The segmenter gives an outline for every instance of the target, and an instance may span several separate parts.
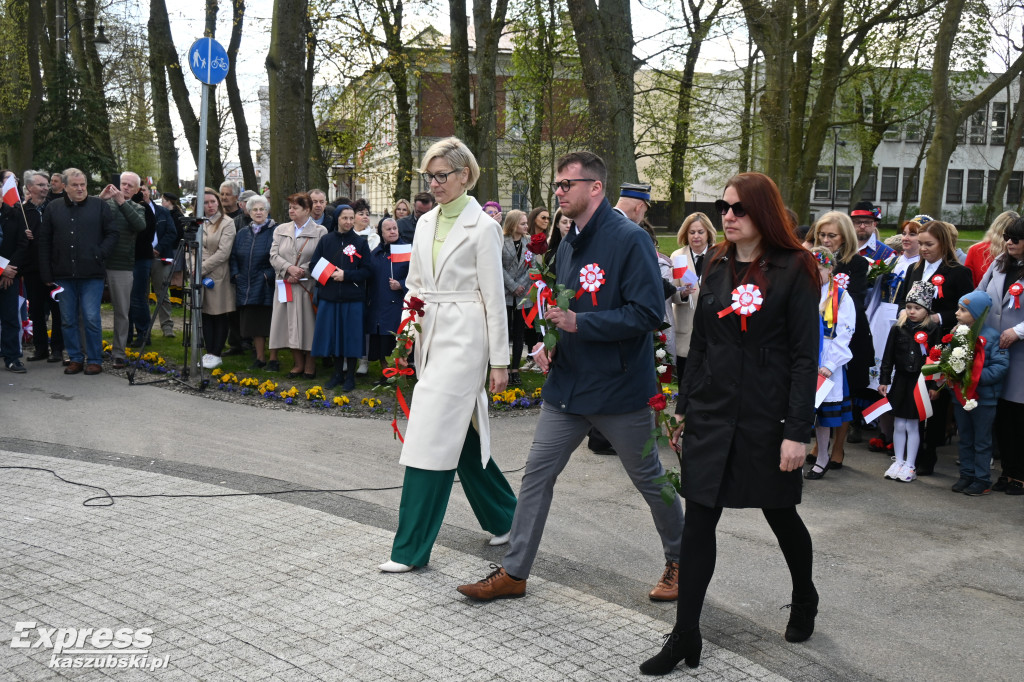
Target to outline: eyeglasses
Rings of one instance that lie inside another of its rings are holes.
[[[428,185],[433,181],[435,181],[439,184],[445,184],[449,176],[464,169],[464,167],[459,167],[447,172],[441,172],[433,174],[426,172],[421,173],[421,177],[424,183]]]
[[[875,225],[875,221],[871,219],[864,220],[854,220],[852,221],[855,226],[873,227]]]
[[[563,180],[551,183],[552,191],[557,192],[560,188],[563,193],[567,193],[571,188],[573,182],[596,182],[596,179],[580,178],[574,179],[563,179]]]
[[[541,220],[546,221],[550,219],[548,215],[541,215],[540,217],[539,215],[539,220]]]
[[[1022,239],[1021,237],[1013,237],[1005,233],[1003,237],[1005,241],[1010,242],[1016,245],[1020,243]]]
[[[715,203],[715,208],[722,217],[726,216],[730,209],[732,210],[734,217],[739,218],[745,217],[747,214],[740,201],[733,204],[730,204],[723,200],[717,200]]]

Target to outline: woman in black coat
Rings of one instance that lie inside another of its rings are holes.
[[[953,226],[942,221],[932,220],[925,223],[918,235],[919,250],[921,259],[908,269],[904,286],[900,290],[897,302],[901,310],[906,306],[906,294],[916,281],[928,281],[937,287],[933,301],[931,318],[940,328],[943,334],[949,333],[956,324],[955,316],[960,298],[974,289],[973,278],[970,270],[959,263],[956,257],[956,240]],[[933,474],[937,458],[937,448],[946,442],[951,400],[951,392],[943,390],[929,391],[933,409],[933,416],[927,420],[922,448],[916,463],[916,476],[925,476]]]
[[[269,202],[265,197],[257,195],[247,199],[246,206],[251,222],[237,232],[230,258],[231,279],[235,286],[240,331],[242,338],[252,338],[256,357],[250,369],[267,369],[266,340],[270,333],[275,287],[275,272],[270,260],[270,254],[276,222],[268,216]],[[277,350],[272,350],[270,360],[276,365],[270,369],[277,372]]]
[[[396,221],[392,218],[384,218],[379,227],[381,242],[370,254],[370,263],[372,276],[369,286],[369,308],[367,332],[369,337],[368,361],[380,360],[383,369],[387,364],[386,359],[394,350],[396,343],[396,333],[400,324],[406,287],[405,282],[409,269],[409,261],[398,258],[392,259],[391,250],[393,246],[408,246],[407,242],[400,238]],[[383,377],[378,383],[385,383]]]
[[[682,536],[677,621],[661,652],[639,667],[646,674],[667,674],[683,658],[690,667],[698,666],[702,644],[699,621],[707,587],[715,570],[715,529],[724,507],[760,507],[779,542],[792,576],[792,610],[785,637],[789,641],[805,641],[812,633],[819,599],[811,578],[812,548],[810,536],[796,510],[802,491],[801,469],[813,423],[819,340],[819,288],[816,264],[798,241],[775,183],[760,173],[742,173],[730,179],[716,207],[722,216],[725,240],[706,263],[694,321],[686,372],[681,381],[675,418],[686,425],[682,451],[682,495],[686,501],[686,520]],[[681,425],[671,436],[675,448],[684,429]],[[755,294],[753,300],[743,298],[744,291]]]

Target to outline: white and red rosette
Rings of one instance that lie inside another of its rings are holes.
[[[741,331],[747,331],[746,318],[759,310],[765,301],[757,285],[747,283],[736,288],[732,292],[732,304],[718,313],[719,318],[723,318],[734,312],[741,317]]]
[[[937,274],[932,277],[931,282],[935,287],[935,293],[934,298],[938,299],[943,297],[942,286],[945,281],[944,275]]]
[[[350,244],[343,249],[342,253],[350,258],[350,263],[354,262],[354,257],[357,257],[361,258],[361,256],[354,245]]]
[[[1024,293],[1024,286],[1019,281],[1010,286],[1007,293],[1011,296],[1011,300],[1008,305],[1008,308],[1012,307],[1014,309],[1020,309],[1020,298],[1022,293]]]
[[[526,248],[524,255],[524,262],[528,265],[532,264],[533,259],[534,255],[533,252]]]
[[[841,288],[844,289],[848,289],[850,281],[850,276],[846,273],[839,273],[834,276],[835,283]]]
[[[593,307],[597,306],[596,294],[605,282],[605,273],[597,263],[591,263],[581,268],[579,278],[581,288],[577,291],[576,298],[580,298],[585,291],[591,294]]]
[[[928,352],[927,341],[928,343],[928,334],[923,331],[917,331],[914,335],[914,339],[919,345],[923,354],[927,356]]]

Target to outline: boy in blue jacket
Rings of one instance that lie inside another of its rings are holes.
[[[991,493],[990,464],[993,450],[992,431],[997,404],[1009,366],[1008,350],[999,347],[999,332],[983,324],[979,337],[985,339],[983,368],[977,386],[975,398],[962,406],[958,400],[953,401],[954,413],[959,433],[960,478],[952,487],[953,492],[961,492],[970,496],[979,496]],[[974,291],[960,298],[956,318],[959,324],[969,327],[984,316],[992,304],[991,296],[981,291]]]

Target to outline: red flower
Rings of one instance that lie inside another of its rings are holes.
[[[667,343],[667,338],[666,334],[662,331],[658,331],[657,334],[658,341],[661,343]]]
[[[422,315],[425,304],[423,300],[417,297],[411,297],[407,303],[406,309],[417,315]]]
[[[931,348],[928,355],[928,359],[933,362],[937,362],[941,357],[941,348],[936,346]]]
[[[945,344],[946,344],[950,343],[952,339],[952,335],[951,334],[947,334],[942,337],[941,342]]]
[[[537,255],[542,255],[547,252],[549,246],[548,244],[546,234],[540,233],[532,236],[530,241],[527,247],[529,251]]]
[[[650,399],[648,403],[650,407],[659,412],[664,410],[667,406],[667,400],[664,394],[660,393],[654,396]]]

